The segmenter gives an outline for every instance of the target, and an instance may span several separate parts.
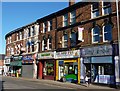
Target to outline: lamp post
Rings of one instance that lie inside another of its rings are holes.
[[[116,7],[117,17],[117,21],[118,35],[118,45],[119,51],[119,55],[114,58],[115,60],[115,71],[116,81],[116,85],[119,85],[120,81],[120,73],[119,72],[120,68],[119,70],[120,66],[119,63],[120,65],[120,33],[119,20],[119,15],[118,2],[120,1],[116,0]]]

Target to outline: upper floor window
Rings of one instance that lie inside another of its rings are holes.
[[[18,33],[17,32],[17,42],[19,38]]]
[[[31,41],[31,52],[34,52],[34,41]]]
[[[32,36],[31,35],[31,30],[32,29],[28,28],[28,37]]]
[[[43,33],[46,33],[47,31],[47,22],[43,23]]]
[[[45,36],[43,36],[42,45],[42,51],[47,50],[47,38],[46,40]]]
[[[71,45],[69,46],[74,47],[76,46],[76,33],[74,32],[72,32],[70,38]]]
[[[39,33],[39,28],[40,26],[36,24],[34,27],[34,35],[38,35]]]
[[[98,43],[100,40],[100,36],[99,38],[100,32],[100,28],[97,26],[95,26],[92,30],[92,43]]]
[[[10,35],[10,39],[9,43],[11,43],[11,37]]]
[[[110,24],[105,24],[107,25],[103,26],[103,42],[111,41],[112,39],[112,25]]]
[[[47,49],[50,50],[52,49],[52,37],[49,35],[47,42]]]
[[[33,25],[30,29],[31,35],[32,36],[34,36],[34,27]]]
[[[22,32],[19,32],[20,40],[22,40]]]
[[[7,42],[9,45],[9,36]]]
[[[76,11],[72,11],[70,14],[70,24],[74,24],[76,21]]]
[[[52,20],[51,20],[49,21],[48,22],[48,31],[52,30]]]
[[[63,27],[68,25],[68,14],[65,14],[63,17]]]
[[[112,11],[111,7],[111,3],[109,2],[103,2],[102,6],[103,4],[103,15],[108,14],[110,14]]]
[[[91,7],[91,18],[95,18],[95,17],[99,16],[99,4],[100,3],[96,2],[92,4]]]
[[[64,34],[62,38],[63,41],[62,46],[63,48],[67,48],[68,46],[68,35],[66,34]]]

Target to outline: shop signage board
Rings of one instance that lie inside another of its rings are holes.
[[[14,57],[14,61],[21,61],[22,60],[22,56],[14,56],[13,59]]]
[[[34,59],[33,59],[32,55],[24,55],[22,59],[22,63],[33,63]]]
[[[94,47],[89,47],[81,49],[80,53],[81,51],[80,55],[81,53],[81,57],[92,56],[106,56],[104,55],[108,56],[106,55],[112,55],[112,46],[110,45],[102,45]]]
[[[68,51],[56,52],[56,57],[57,59],[60,58],[58,59],[63,58],[76,58],[80,57],[80,50],[70,50],[72,51]]]
[[[27,55],[23,56],[22,60],[29,60],[27,61],[32,60],[33,60],[32,55]]]
[[[57,52],[47,52],[43,53],[39,53],[38,55],[38,59],[50,59],[55,58],[55,53]]]

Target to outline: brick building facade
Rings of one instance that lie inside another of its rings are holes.
[[[101,1],[103,2],[79,2],[75,4],[73,3],[75,2],[69,3],[70,6],[64,9],[39,19],[32,23],[17,29],[11,32],[6,35],[6,56],[11,57],[14,59],[10,65],[14,67],[15,65],[15,70],[13,71],[21,70],[19,69],[23,70],[21,72],[22,76],[29,77],[39,77],[37,78],[60,80],[64,75],[67,81],[82,82],[86,73],[89,71],[91,72],[91,82],[96,83],[112,84],[116,82],[115,77],[117,75],[115,71],[115,66],[116,68],[114,57],[119,55],[118,54],[118,33],[117,24],[116,7],[116,3],[114,2],[105,2]],[[17,56],[16,60],[20,59],[19,65],[14,62],[15,60],[15,56]],[[27,71],[31,72],[33,72],[28,75],[26,75]],[[99,79],[103,79],[107,82],[104,82]],[[120,1],[119,3],[119,9],[120,7]]]

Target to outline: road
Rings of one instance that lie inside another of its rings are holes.
[[[3,87],[3,89],[69,89],[64,87],[59,86],[49,85],[50,84],[45,84],[32,80],[19,79],[12,77],[2,77]]]
[[[93,86],[86,88],[85,86],[72,84],[70,83],[62,83],[55,81],[46,80],[30,79],[21,78],[11,77],[4,77],[3,75],[2,80],[3,81],[0,81],[1,82],[4,84],[0,85],[2,89],[6,89],[4,90],[8,89],[8,91],[10,90],[11,91],[17,90],[28,91],[28,90],[31,91],[37,91],[35,90],[40,91],[44,91],[48,90],[55,91],[53,90],[58,91],[80,91],[78,90],[83,91],[88,91],[88,89],[95,89],[93,88],[97,89],[101,89],[102,88]],[[113,91],[113,89],[103,87],[105,88],[103,89],[107,89],[107,91],[108,91],[108,89],[111,91]]]

